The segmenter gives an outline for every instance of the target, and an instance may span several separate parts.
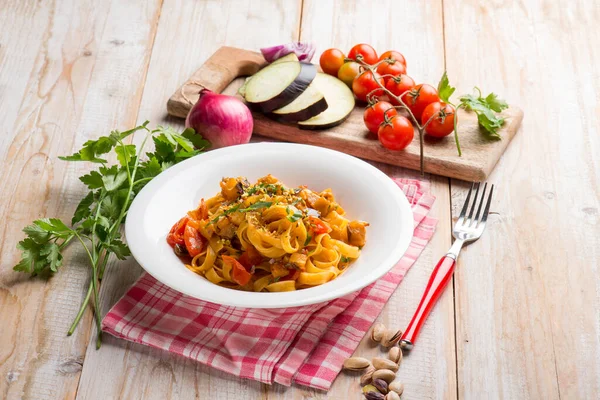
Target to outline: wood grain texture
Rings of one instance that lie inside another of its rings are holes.
[[[154,124],[170,125],[176,128],[182,128],[182,120],[168,118],[165,107],[168,98],[207,58],[223,45],[251,48],[293,40],[297,37],[300,15],[300,2],[294,4],[286,1],[256,0],[230,2],[185,0],[181,1],[164,1],[139,113],[138,123],[148,119]],[[128,342],[105,335],[102,350],[96,351],[91,341],[88,347],[78,392],[78,399],[102,398],[107,399],[171,399],[258,399],[267,397],[268,386],[253,381],[243,380],[171,354]],[[108,265],[101,290],[103,313],[107,312],[139,276],[142,271],[138,264],[132,259],[124,262],[112,262]],[[136,136],[134,140],[139,144],[141,137]],[[303,398],[299,392],[295,397]]]
[[[513,106],[503,112],[506,122],[499,132],[503,140],[492,141],[483,136],[480,130],[476,115],[471,112],[459,111],[459,121],[460,140],[463,151],[462,157],[458,156],[456,146],[452,135],[442,139],[426,138],[426,146],[424,154],[424,172],[471,181],[481,181],[486,179],[516,133],[523,118],[523,113],[520,108]],[[254,112],[254,133],[280,140],[321,146],[336,150],[362,158],[417,170],[420,170],[420,150],[418,134],[416,130],[413,142],[402,152],[385,149],[365,127],[363,120],[364,106],[358,104],[348,118],[341,124],[333,128],[317,131],[309,131],[301,129],[296,125],[279,123],[259,113]],[[169,98],[167,108],[170,115],[185,118],[192,106],[197,100],[200,89],[205,88],[220,92],[237,77],[254,74],[265,62],[260,53],[248,50],[229,47],[221,47]]]
[[[578,399],[600,399],[600,168],[599,103],[600,83],[597,66],[600,62],[598,47],[600,8],[595,1],[560,3],[548,1],[498,2],[445,0],[444,4],[448,76],[463,90],[479,83],[486,90],[492,90],[530,110],[524,120],[521,134],[517,136],[490,178],[497,186],[488,228],[480,240],[467,248],[460,258],[455,280],[456,290],[459,394],[461,398]],[[452,206],[454,218],[458,215],[466,190],[464,182],[452,181]]]
[[[74,336],[67,338],[66,333],[79,308],[88,280],[88,263],[75,251],[67,251],[68,262],[56,276],[47,281],[11,271],[20,256],[14,247],[22,235],[19,230],[37,217],[58,216],[68,221],[82,194],[82,186],[76,178],[87,170],[85,165],[71,165],[57,160],[58,155],[69,154],[87,140],[116,127],[124,127],[134,122],[143,84],[158,8],[156,2],[86,2],[65,0],[54,2],[2,2],[0,45],[1,59],[0,86],[12,92],[1,91],[0,110],[9,112],[3,120],[4,131],[1,138],[3,196],[0,201],[0,216],[2,220],[0,285],[0,399],[41,399],[74,398],[77,388],[91,324],[90,313],[86,314]]]

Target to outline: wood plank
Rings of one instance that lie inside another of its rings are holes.
[[[459,121],[460,139],[463,152],[462,156],[458,156],[455,142],[452,136],[441,139],[426,138],[426,148],[424,154],[424,170],[429,173],[472,181],[481,181],[487,178],[517,131],[523,118],[523,111],[517,107],[511,107],[502,113],[506,121],[498,133],[505,139],[500,141],[492,141],[482,135],[475,113],[459,110]],[[329,129],[318,131],[304,130],[293,124],[283,124],[254,111],[254,133],[280,140],[326,147],[362,158],[417,170],[420,170],[420,150],[418,134],[415,128],[415,136],[411,144],[401,152],[385,149],[365,127],[363,122],[364,106],[359,104],[342,124]],[[261,54],[254,51],[229,47],[221,47],[180,87],[173,93],[168,102],[167,108],[170,115],[185,118],[192,106],[197,100],[202,89],[207,88],[216,92],[220,92],[237,77],[251,75],[255,73],[266,64]]]
[[[298,399],[305,398],[323,398],[346,399],[350,389],[355,393],[357,381],[346,377],[340,378],[331,392],[327,394],[299,388],[272,387],[238,379],[169,354],[112,338],[107,338],[101,351],[97,352],[89,347],[78,396],[84,399],[92,395],[108,397],[191,398],[209,398],[213,396],[241,399],[272,398]],[[163,10],[140,114],[140,121],[151,117],[155,122],[164,116],[164,101],[198,66],[205,59],[222,44],[254,49],[266,43],[272,44],[296,38],[295,33],[283,28],[298,25],[293,19],[300,16],[287,11],[281,15],[264,11],[279,8],[280,3],[265,2],[252,7],[261,10],[261,17],[249,18],[251,25],[247,30],[258,32],[258,36],[244,35],[233,30],[234,21],[240,21],[253,14],[248,4],[236,5],[235,10],[188,3],[174,5],[166,2]],[[448,292],[434,311],[423,332],[422,345],[407,360],[401,375],[408,385],[407,393],[450,398],[455,396],[454,348],[452,294]],[[432,244],[407,278],[383,317],[391,325],[404,326],[415,308],[429,274],[441,249],[449,246],[448,180],[435,178],[433,182],[433,191],[439,197],[434,214],[442,220]],[[337,4],[326,5],[306,2],[303,13],[310,26],[302,31],[308,40],[319,40],[322,46],[335,42],[331,32],[321,30],[339,22],[338,9],[343,6],[344,15],[351,23],[359,18],[358,10]],[[103,284],[104,311],[120,297],[139,275],[141,269],[132,261],[126,265],[110,266]],[[441,50],[428,60],[443,68],[441,30],[428,32],[426,38]],[[441,3],[433,8],[418,7],[415,12],[418,17],[441,21]],[[374,38],[366,35],[366,24],[354,39],[334,44],[348,46],[360,37]],[[388,172],[407,175],[405,170],[379,165]],[[178,70],[173,74],[173,60],[177,60]],[[180,43],[176,49],[172,45],[175,36]],[[179,121],[167,119],[163,121],[177,125]],[[279,21],[277,28],[270,25],[271,21]],[[335,29],[345,29],[344,23]],[[193,22],[203,20],[204,25]],[[187,45],[182,44],[184,40],[190,40]],[[198,36],[203,40],[191,40]],[[186,50],[194,54],[182,54]]]
[[[0,377],[0,397],[10,399],[17,398],[50,399],[75,397],[91,324],[90,312],[86,314],[74,336],[67,338],[66,333],[87,288],[88,269],[80,251],[68,251],[68,261],[52,280],[32,279],[11,269],[20,257],[14,246],[22,236],[20,229],[36,218],[49,215],[69,219],[83,191],[77,177],[87,169],[85,165],[70,165],[56,160],[58,155],[69,154],[86,140],[115,128],[130,126],[135,120],[153,36],[154,23],[158,17],[157,2],[150,3],[139,1],[126,5],[121,2],[77,2],[65,0],[56,2],[6,1],[2,4],[0,40],[0,107],[6,132],[0,136],[0,152],[3,162],[0,177],[3,183],[3,195],[0,201],[0,216],[2,220],[0,284]]]
[[[600,90],[596,67],[600,62],[596,44],[600,38],[597,22],[600,12],[596,1],[557,3],[533,0],[520,3],[448,0],[444,2],[447,64],[450,79],[458,85],[460,92],[467,91],[475,84],[486,90],[493,90],[528,111],[521,134],[516,137],[490,179],[497,187],[487,230],[483,237],[461,255],[455,279],[456,290],[459,396],[465,398],[574,399],[600,399],[600,251],[600,201],[599,174],[600,144],[597,94]],[[453,216],[458,215],[466,190],[466,183],[452,181]]]
[[[256,1],[221,2],[217,1],[200,2],[186,1],[165,1],[162,11],[138,118],[139,123],[149,118],[153,124],[168,124],[177,128],[182,128],[182,120],[167,118],[165,105],[169,97],[215,50],[224,45],[252,48],[289,41],[297,39],[300,14],[300,0],[296,3],[266,0]],[[127,398],[162,399],[168,398],[193,399],[223,398],[230,399],[249,399],[266,398],[267,386],[253,381],[242,380],[171,354],[128,342],[105,335],[101,351],[96,351],[92,342],[88,347],[77,398]],[[110,262],[102,284],[103,314],[107,311],[140,275],[142,270],[134,260],[123,262]],[[140,137],[136,136],[135,141],[139,143]]]
[[[326,48],[335,47],[348,51],[355,43],[369,43],[381,52],[393,48],[403,53],[407,59],[409,72],[417,81],[436,82],[444,69],[442,22],[442,2],[382,1],[375,6],[367,1],[348,2],[344,1],[327,2],[304,0],[301,39],[317,43],[317,58]],[[454,335],[454,322],[452,293],[449,289],[442,297],[423,328],[418,344],[401,366],[398,379],[405,384],[405,398],[456,398],[456,389]],[[432,186],[432,193],[438,198],[431,214],[440,220],[435,236],[387,304],[378,320],[391,327],[405,328],[415,310],[430,274],[438,259],[450,246],[448,179],[428,176]],[[316,398],[339,399],[360,398],[357,376],[343,373],[338,377],[329,393]],[[420,178],[417,172],[379,163],[373,164],[392,176]],[[355,354],[370,357],[380,353],[364,339]],[[394,13],[382,13],[381,10],[401,10],[406,21],[399,25]],[[277,393],[286,394],[278,386]],[[310,398],[313,393],[309,391],[305,396]],[[408,24],[412,29],[405,29]]]

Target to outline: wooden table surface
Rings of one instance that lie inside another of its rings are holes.
[[[88,167],[57,161],[57,156],[71,153],[85,141],[115,129],[125,129],[149,118],[154,124],[181,125],[181,121],[166,118],[165,100],[222,44],[258,50],[260,46],[295,40],[314,41],[319,53],[330,46],[347,49],[356,42],[366,42],[381,50],[394,48],[406,54],[410,74],[419,81],[436,83],[445,68],[461,93],[476,85],[496,92],[525,110],[524,124],[489,179],[498,186],[485,235],[462,252],[453,281],[424,326],[418,345],[402,365],[398,377],[406,385],[406,399],[600,399],[600,147],[599,122],[600,8],[595,1],[494,0],[377,1],[261,0],[217,1],[153,0],[57,1],[3,0],[0,6],[0,146],[2,194],[0,198],[0,398],[55,399],[185,398],[208,399],[359,399],[357,377],[339,376],[329,394],[296,387],[270,386],[229,376],[185,359],[106,336],[101,350],[95,350],[93,322],[89,310],[73,337],[65,335],[83,297],[90,273],[82,254],[70,249],[67,264],[48,282],[11,271],[19,256],[14,246],[22,237],[21,228],[37,217],[56,216],[69,219],[84,190],[78,178]],[[437,200],[431,213],[440,221],[434,238],[378,319],[389,326],[405,327],[435,263],[451,244],[451,227],[465,196],[468,183],[427,175]],[[142,272],[134,260],[110,263],[101,288],[104,314]],[[390,175],[416,177],[414,172],[378,164]],[[369,356],[377,351],[363,343],[357,352]]]

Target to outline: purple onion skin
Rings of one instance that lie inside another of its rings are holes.
[[[215,93],[207,89],[203,89],[200,93],[200,97],[188,114],[186,121],[186,128],[192,128],[205,139],[211,143],[211,149],[213,149],[235,145],[248,143],[252,135],[253,127],[253,118],[251,113],[247,106],[240,100],[232,96]]]

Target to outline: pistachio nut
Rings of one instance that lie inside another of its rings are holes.
[[[377,358],[373,358],[372,363],[376,370],[387,369],[396,372],[398,369],[398,364],[395,362],[391,360],[385,358],[381,358],[375,357]]]
[[[394,392],[398,394],[399,396],[402,395],[404,389],[404,385],[402,383],[393,381],[395,382],[390,383],[388,387],[389,390]]]
[[[377,392],[369,392],[365,394],[364,395],[367,400],[385,400],[385,396],[381,393]]]
[[[375,367],[371,365],[365,370],[365,371],[363,375],[362,376],[361,375],[360,382],[362,386],[367,385],[372,382],[372,376],[375,371]]]
[[[395,378],[395,374],[392,370],[386,369],[379,369],[381,370],[376,370],[373,374],[372,378],[373,380],[377,379],[381,379],[387,382],[388,383],[392,382]]]
[[[400,395],[397,393],[393,391],[391,391],[385,396],[384,400],[400,400]]]
[[[379,393],[378,389],[373,385],[371,384],[366,384],[362,389],[363,394],[366,394],[370,392],[375,392]]]
[[[400,347],[394,346],[389,350],[388,357],[390,360],[399,365],[401,363],[403,356],[402,351]]]
[[[375,325],[374,325],[371,332],[371,338],[374,342],[378,343],[382,341],[383,338],[386,331],[386,326],[380,323],[379,323]]]
[[[380,393],[385,394],[387,394],[389,390],[388,389],[388,383],[382,379],[374,379],[372,385],[376,387]]]
[[[369,360],[366,359],[361,357],[352,357],[345,360],[343,365],[344,369],[354,371],[359,371],[364,369],[371,365],[369,361]]]
[[[384,347],[388,347],[388,348],[396,345],[400,340],[402,336],[402,330],[394,331],[389,330],[385,332],[384,339],[382,339],[381,343]]]

